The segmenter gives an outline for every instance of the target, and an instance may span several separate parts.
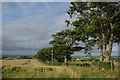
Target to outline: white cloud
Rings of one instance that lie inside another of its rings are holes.
[[[67,15],[65,14],[66,15],[52,17],[50,20],[44,19],[44,16],[47,16],[45,15],[36,15],[22,19],[15,21],[12,22],[12,21],[8,23],[3,23],[3,49],[19,49],[23,48],[34,49],[40,49],[44,47],[48,47],[49,45],[48,43],[50,38],[52,38],[51,35],[57,31],[59,30],[59,31],[64,29],[66,28],[65,25],[64,21]]]
[[[15,54],[14,52],[19,53],[20,55],[19,51],[22,50],[30,51],[36,49],[41,49],[45,47],[49,47],[50,45],[48,44],[50,39],[52,38],[52,34],[56,33],[56,31],[60,31],[68,27],[65,27],[66,24],[64,22],[64,21],[67,17],[66,12],[64,12],[65,9],[63,11],[64,6],[66,8],[67,6],[64,4],[60,3],[60,5],[59,5],[55,3],[9,3],[4,3],[3,8],[4,12],[3,10],[4,17],[3,15],[3,43],[2,41],[3,47],[3,54],[8,54],[9,51],[11,55],[12,54]],[[6,19],[6,17],[10,17],[12,19]],[[14,8],[11,7],[15,6],[14,7]],[[13,51],[13,53],[11,52],[12,51]],[[61,12],[62,10],[62,14]],[[17,13],[19,14],[16,14]]]

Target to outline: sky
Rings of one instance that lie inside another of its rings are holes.
[[[66,13],[69,8],[70,4],[69,2],[3,2],[2,7],[2,32],[2,54],[5,55],[35,55],[39,49],[50,47],[52,45],[49,45],[49,41],[52,40],[52,36],[51,35],[56,33],[57,32],[62,30],[67,29],[65,21],[67,19],[69,19],[69,17]],[[114,44],[113,47],[113,51],[112,55],[117,56],[118,54],[118,48],[117,44]],[[92,50],[94,56],[99,55],[99,51],[96,46],[93,51]],[[83,51],[79,52],[77,52],[72,56],[84,56]],[[82,43],[81,45],[83,45]]]
[[[74,2],[72,1],[81,2],[116,2],[120,0],[0,0],[3,2],[72,2],[70,1]]]

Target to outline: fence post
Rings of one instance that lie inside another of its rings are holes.
[[[110,61],[111,67],[111,71],[113,71],[113,63],[111,59]]]
[[[76,67],[76,60],[74,58],[74,64]]]

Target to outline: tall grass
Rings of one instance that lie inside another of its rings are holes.
[[[87,67],[73,66],[66,66],[62,65],[58,66],[53,66],[45,65],[41,63],[40,64],[35,60],[33,60],[28,63],[30,64],[24,65],[18,65],[4,66],[2,70],[2,77],[5,78],[116,78],[118,74],[118,66],[115,67],[115,70],[111,71],[112,70],[98,70],[100,69],[94,66]],[[33,63],[35,63],[36,61],[36,64],[33,65]]]
[[[2,71],[3,75],[1,76],[4,78],[115,78],[117,74],[114,73],[117,71],[112,72],[110,71],[106,72],[108,71],[104,72],[103,70],[103,72],[98,70],[91,67],[87,68],[83,67],[70,66],[66,67],[68,66],[61,66],[57,67],[59,66],[45,67],[41,67],[31,68],[19,66],[20,67],[16,66],[18,67],[14,66],[11,66],[13,67],[6,68]]]
[[[2,72],[3,74],[3,78],[15,78],[13,77],[18,78],[70,78],[75,77],[71,74],[72,72],[72,71],[66,67],[56,67],[58,66],[54,67],[56,66],[50,67],[41,67],[28,69],[30,68],[26,67],[18,66],[20,67],[16,66],[18,67],[14,66],[11,66],[13,67],[5,68],[4,69]]]

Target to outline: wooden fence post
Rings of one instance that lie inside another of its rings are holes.
[[[113,70],[113,64],[112,59],[110,62],[111,66],[110,64],[111,70],[112,72]]]

